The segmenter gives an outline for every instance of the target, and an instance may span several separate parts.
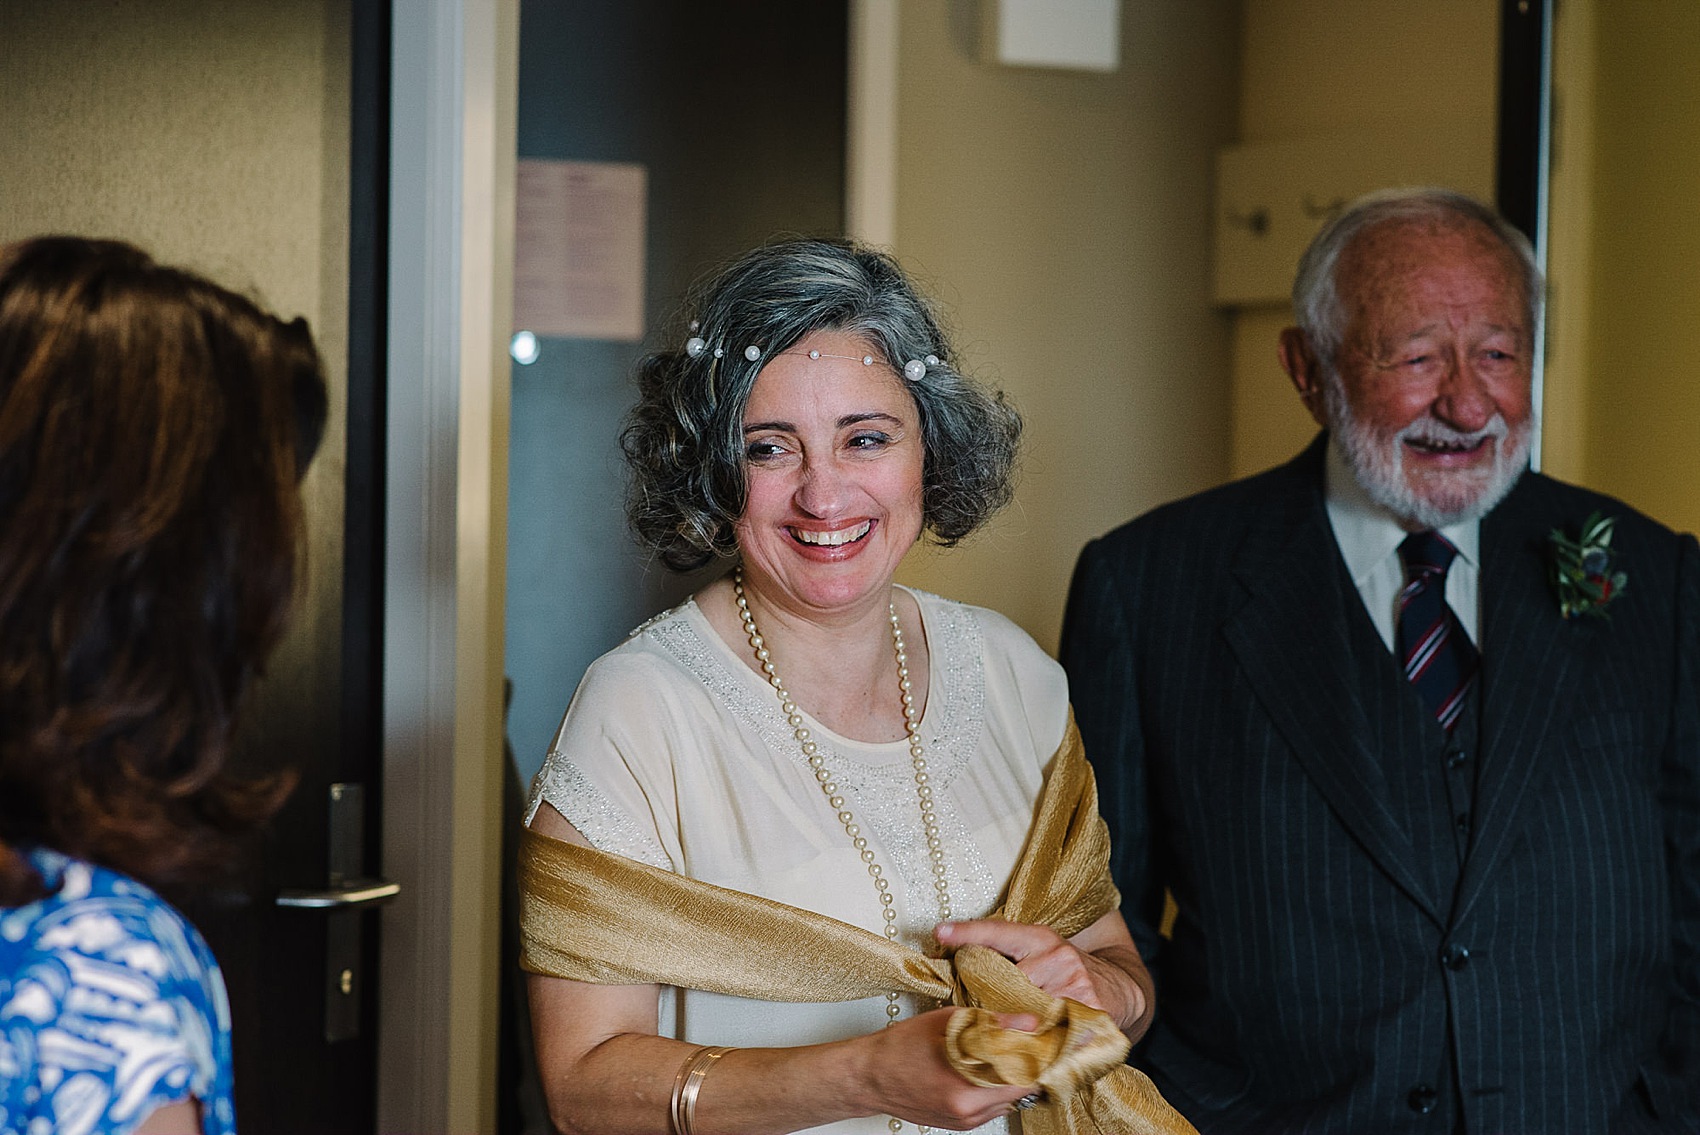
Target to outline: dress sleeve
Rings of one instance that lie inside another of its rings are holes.
[[[525,820],[529,825],[540,803],[548,802],[596,848],[669,870],[677,870],[680,862],[677,783],[673,770],[679,748],[692,731],[680,720],[691,711],[691,690],[682,689],[663,661],[640,651],[618,650],[593,662],[576,692],[531,789]]]
[[[65,868],[58,894],[5,915],[0,931],[9,940],[15,964],[0,973],[0,1093],[0,1129],[7,1131],[87,1130],[121,1135],[136,1130],[156,1109],[192,1097],[199,1102],[206,1135],[234,1133],[230,1020],[223,979],[204,941],[185,919],[146,887],[72,859]]]
[[[1020,731],[1030,736],[1032,752],[1039,766],[1045,769],[1060,746],[1067,727],[1069,707],[1068,680],[1061,667],[1021,627],[1000,613],[984,608],[973,608],[983,638],[982,659],[987,672],[988,714],[1010,716],[1003,728]]]

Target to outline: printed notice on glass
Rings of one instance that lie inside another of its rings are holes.
[[[635,341],[644,335],[644,273],[647,171],[642,165],[627,163],[539,160],[517,162],[514,327],[543,336]]]

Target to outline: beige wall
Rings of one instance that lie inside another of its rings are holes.
[[[167,262],[187,265],[287,316],[306,315],[331,374],[332,405],[326,436],[305,484],[312,524],[309,563],[340,564],[346,334],[349,67],[345,0],[283,0],[262,5],[223,6],[188,0],[102,5],[98,21],[86,5],[0,0],[0,109],[0,241],[53,232],[126,239]],[[313,578],[314,593],[300,610],[335,615],[340,578]],[[272,669],[287,671],[294,662],[287,646]]]
[[[326,358],[340,361],[345,319],[348,108],[346,18],[329,19],[326,8],[344,9],[336,0],[282,0],[262,5],[226,6],[186,0],[102,5],[96,20],[86,5],[0,0],[0,107],[5,107],[0,152],[0,240],[54,231],[128,239],[169,262],[184,263],[229,286],[247,291],[282,313],[307,314],[319,337],[335,334]]]
[[[1622,5],[1582,1],[1565,5],[1558,44],[1563,116],[1577,120],[1555,172],[1554,241],[1579,250],[1571,260],[1554,264],[1554,321],[1567,333],[1568,358],[1558,351],[1568,402],[1581,419],[1575,475],[1681,530],[1700,530],[1700,386],[1693,369],[1700,352],[1700,77],[1700,6],[1678,0]]]
[[[1239,142],[1261,143],[1348,131],[1374,133],[1394,148],[1404,139],[1444,137],[1464,156],[1468,173],[1456,186],[1491,201],[1493,185],[1498,43],[1498,0],[1424,0],[1419,4],[1389,0],[1245,0],[1239,97]],[[1316,431],[1276,362],[1276,338],[1291,316],[1285,304],[1241,308],[1233,319],[1231,469],[1236,477],[1265,468],[1291,457]]]
[[[961,549],[911,553],[903,580],[1009,614],[1047,648],[1054,648],[1072,566],[1084,542],[1156,504],[1217,483],[1227,472],[1229,323],[1208,304],[1213,156],[1234,130],[1238,0],[1140,0],[1122,7],[1122,66],[1112,74],[1011,67],[979,61],[973,4],[930,2],[901,5],[895,251],[943,303],[971,369],[1007,390],[1024,413],[1029,433],[1016,504]]]

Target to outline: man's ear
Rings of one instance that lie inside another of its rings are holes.
[[[1328,424],[1324,403],[1322,369],[1304,332],[1299,327],[1288,327],[1282,331],[1279,340],[1278,353],[1281,365],[1288,375],[1307,410],[1318,425],[1326,428]]]

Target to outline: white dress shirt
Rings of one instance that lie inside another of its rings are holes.
[[[1370,499],[1333,443],[1327,446],[1325,473],[1326,507],[1336,543],[1373,623],[1390,651],[1394,650],[1398,611],[1398,597],[1405,583],[1403,566],[1397,549],[1408,534],[1387,510]],[[1479,649],[1480,520],[1472,520],[1440,528],[1439,532],[1459,551],[1447,573],[1445,597],[1467,636]]]

